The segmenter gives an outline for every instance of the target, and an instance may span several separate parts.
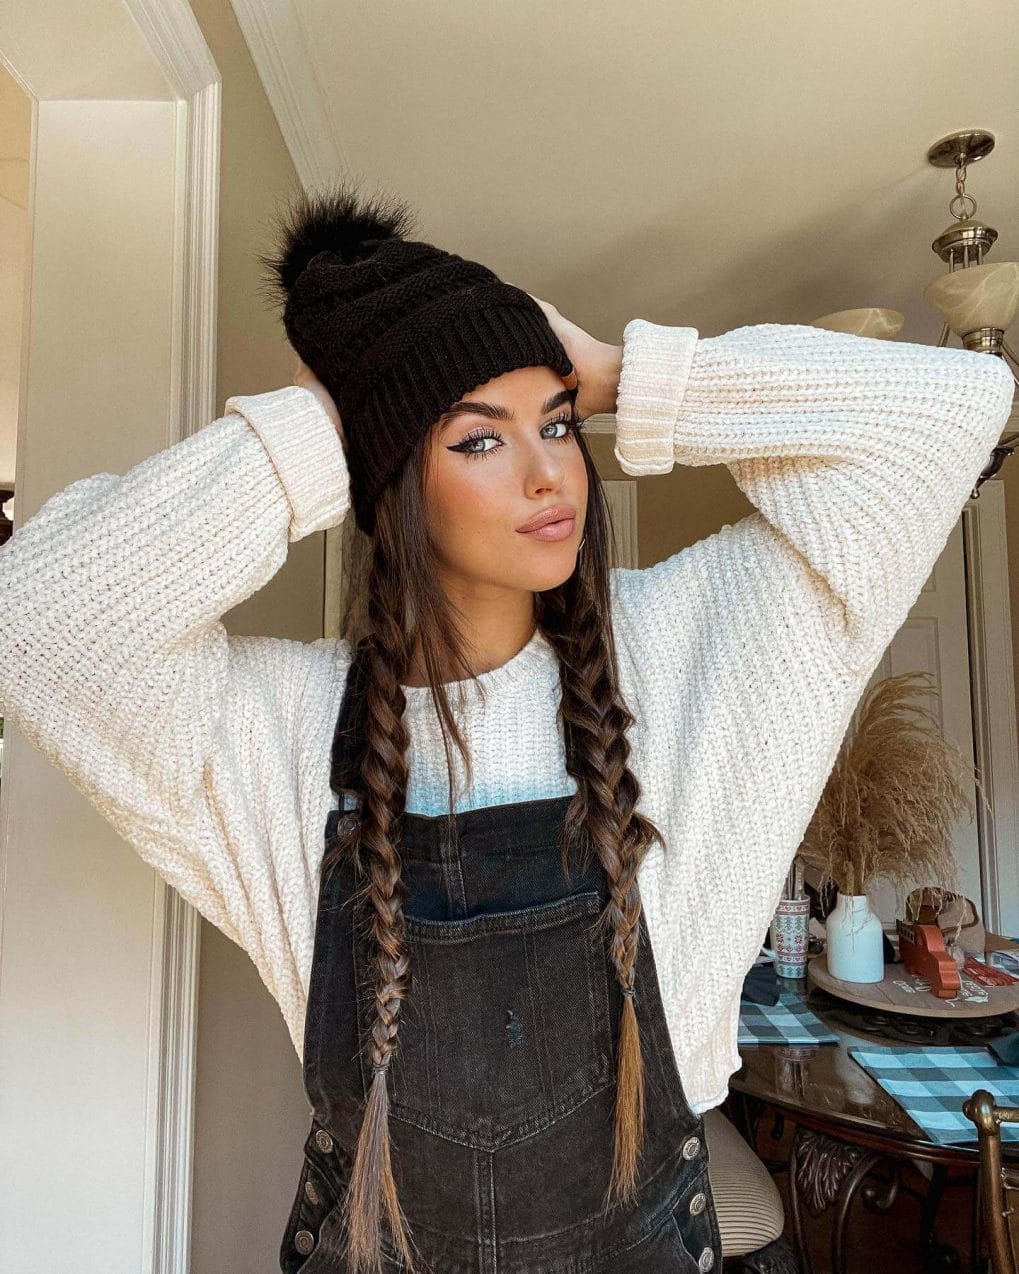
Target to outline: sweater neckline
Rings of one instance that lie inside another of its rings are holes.
[[[547,658],[552,646],[540,628],[536,628],[531,637],[519,651],[501,665],[477,675],[477,681],[487,695],[503,692],[515,684],[525,683],[535,675],[542,666],[547,666]],[[431,687],[401,685],[405,698],[407,710],[411,712],[432,708]],[[479,697],[479,686],[470,678],[443,683],[447,694],[451,695],[451,701],[455,703],[456,688],[462,686],[466,696],[472,702]]]

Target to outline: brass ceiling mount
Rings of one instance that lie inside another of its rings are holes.
[[[984,130],[960,130],[948,135],[932,145],[927,152],[927,163],[940,168],[953,168],[957,170],[956,195],[949,206],[951,212],[957,219],[930,246],[948,264],[982,263],[983,255],[998,239],[998,231],[973,217],[977,204],[965,191],[965,175],[967,166],[982,159],[991,153],[995,145],[994,135]],[[962,210],[967,201],[972,205],[967,215],[962,215]]]

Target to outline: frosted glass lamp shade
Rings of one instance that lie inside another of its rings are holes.
[[[923,294],[925,300],[940,312],[953,332],[961,337],[982,328],[1008,329],[1015,319],[1019,301],[1019,262],[996,262],[959,269],[939,277],[926,288]]]
[[[898,334],[904,324],[904,316],[899,312],[889,308],[865,307],[830,313],[812,321],[809,325],[828,330],[881,339],[892,339]]]

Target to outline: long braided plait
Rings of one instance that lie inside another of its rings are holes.
[[[604,1202],[607,1209],[614,1198],[630,1200],[636,1197],[639,1161],[644,1131],[644,1071],[635,1006],[635,970],[641,911],[638,869],[653,839],[663,840],[653,823],[635,810],[641,787],[627,765],[631,748],[625,733],[635,720],[619,695],[616,657],[607,600],[599,585],[607,578],[607,569],[591,557],[607,550],[608,534],[592,534],[595,522],[609,523],[601,486],[596,480],[589,487],[588,539],[594,541],[594,551],[564,584],[541,595],[544,603],[540,624],[558,656],[562,689],[559,712],[563,724],[567,770],[579,785],[566,813],[563,838],[563,863],[565,872],[571,845],[584,854],[592,847],[606,872],[610,899],[599,920],[602,926],[611,930],[610,954],[624,998],[618,1051],[613,1166]]]
[[[359,644],[358,658],[364,661],[366,675],[363,724],[364,741],[359,787],[363,802],[354,855],[363,881],[355,903],[360,914],[367,914],[367,928],[374,945],[374,1016],[367,1044],[372,1073],[344,1205],[348,1231],[348,1258],[353,1272],[368,1270],[381,1274],[380,1217],[383,1212],[408,1270],[414,1268],[408,1223],[400,1208],[392,1169],[388,1122],[389,1106],[386,1072],[396,1049],[401,1005],[410,988],[410,961],[405,945],[403,907],[406,895],[399,852],[400,828],[406,800],[408,731],[404,719],[405,697],[400,680],[410,661],[402,596],[384,534],[374,538],[367,593],[366,635]]]

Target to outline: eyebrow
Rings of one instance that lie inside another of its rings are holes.
[[[503,405],[479,401],[459,401],[451,406],[440,418],[440,428],[444,429],[459,416],[475,414],[484,416],[490,419],[512,421],[516,419],[515,414]],[[548,398],[542,407],[540,415],[545,415],[564,403],[572,401],[577,391],[569,389],[562,389]]]

